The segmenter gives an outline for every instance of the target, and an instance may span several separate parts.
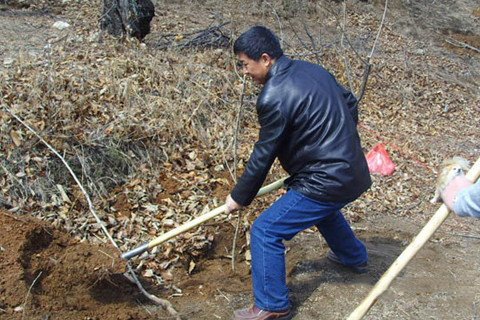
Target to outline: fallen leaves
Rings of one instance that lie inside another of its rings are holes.
[[[66,157],[95,201],[95,205],[108,229],[123,251],[130,250],[222,204],[233,184],[229,171],[233,163],[232,142],[236,111],[242,88],[241,81],[231,67],[236,63],[228,50],[157,51],[128,40],[122,43],[106,38],[99,44],[94,9],[90,4],[75,4],[66,14],[85,16],[85,21],[77,21],[69,30],[76,29],[62,40],[48,44],[43,54],[20,61],[8,59],[0,84],[3,102],[10,106]],[[466,149],[475,143],[464,142],[460,148],[455,145],[462,140],[478,141],[478,98],[467,85],[453,76],[470,74],[468,68],[456,61],[427,50],[427,46],[396,33],[393,27],[386,25],[381,49],[376,55],[365,98],[360,107],[360,119],[370,130],[360,129],[365,150],[384,139],[398,169],[391,178],[374,177],[372,189],[344,210],[351,221],[358,221],[372,214],[421,215],[433,209],[424,201],[433,189],[434,174],[431,169],[445,157],[456,152],[475,153]],[[7,113],[0,111],[0,159],[2,200],[19,210],[35,213],[59,228],[64,228],[81,241],[103,241],[104,237],[98,224],[87,215],[88,205],[63,166],[55,160],[53,155],[15,123]],[[199,261],[210,251],[216,236],[214,232],[199,226],[134,259],[145,276],[158,281],[173,281],[173,267],[182,265],[188,273],[196,273]],[[258,89],[249,83],[246,89],[246,111],[240,138],[238,169],[242,168],[257,137],[256,115],[253,107]],[[348,12],[349,36],[358,39],[376,29],[378,18],[373,14]],[[343,59],[334,48],[325,47],[321,62],[340,79],[345,80]],[[181,35],[178,25],[165,20],[157,22],[162,31]],[[348,53],[354,74],[359,78],[363,72],[362,65],[352,53]],[[279,195],[253,203],[252,211],[260,211]],[[271,172],[276,176],[284,175],[277,163]],[[324,43],[337,41],[325,34]],[[331,16],[324,24],[336,26]],[[246,250],[243,257],[248,261],[251,254]],[[211,224],[227,219],[223,215]]]
[[[10,136],[12,140],[15,145],[15,146],[19,147],[21,144],[21,138],[17,131],[13,130],[10,131]]]

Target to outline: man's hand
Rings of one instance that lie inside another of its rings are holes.
[[[226,205],[225,213],[229,214],[230,213],[240,209],[244,207],[243,206],[239,204],[232,199],[231,195],[228,195],[226,199],[225,205]]]

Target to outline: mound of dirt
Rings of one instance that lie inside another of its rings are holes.
[[[0,211],[0,233],[2,237],[0,241],[0,273],[6,276],[0,277],[0,317],[11,319],[31,318],[54,319],[146,319],[151,317],[137,306],[142,299],[140,291],[121,274],[127,269],[113,247],[104,245],[99,246],[81,243],[72,239],[68,234],[53,229],[48,225],[30,217],[14,216]]]

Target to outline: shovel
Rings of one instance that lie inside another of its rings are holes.
[[[172,238],[197,226],[207,221],[224,212],[226,208],[225,204],[217,208],[186,223],[176,228],[171,230],[164,234],[150,241],[145,243],[138,247],[122,254],[121,257],[127,260],[144,252]],[[278,189],[283,186],[284,182],[288,177],[284,177],[260,189],[257,194],[256,197],[260,196],[264,194]]]

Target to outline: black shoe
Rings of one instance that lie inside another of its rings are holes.
[[[349,269],[353,272],[358,274],[362,274],[367,273],[367,262],[358,265],[352,266],[343,264],[335,254],[334,252],[330,250],[327,254],[327,259],[337,264],[339,264]]]

